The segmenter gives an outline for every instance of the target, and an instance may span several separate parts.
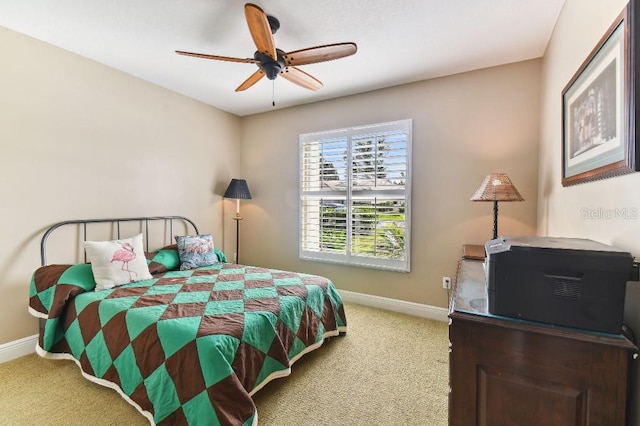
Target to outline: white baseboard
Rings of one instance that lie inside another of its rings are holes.
[[[0,363],[12,360],[28,354],[35,353],[35,349],[38,339],[38,335],[36,334],[0,345]]]
[[[341,290],[339,292],[345,302],[348,302],[392,311],[426,318],[444,322],[448,322],[448,309],[439,307],[394,299],[359,293]]]

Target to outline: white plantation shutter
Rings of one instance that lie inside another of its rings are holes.
[[[327,261],[405,271],[409,271],[410,223],[410,186],[411,120],[300,135],[300,172],[300,258],[310,260]]]

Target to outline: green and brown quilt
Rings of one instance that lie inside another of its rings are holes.
[[[154,425],[257,425],[257,412],[251,396],[271,379],[288,375],[293,362],[306,353],[320,346],[324,338],[346,332],[346,319],[340,295],[328,279],[312,275],[225,263],[184,271],[159,269],[153,279],[128,284],[108,290],[95,291],[90,265],[51,265],[40,268],[35,272],[31,284],[29,312],[45,320],[37,350],[41,356],[57,358],[73,358],[90,380],[115,388]]]

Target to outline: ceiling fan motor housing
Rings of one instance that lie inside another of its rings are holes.
[[[280,23],[278,19],[270,15],[267,15],[267,19],[271,30],[271,33],[274,35],[278,31],[280,27]]]
[[[254,58],[259,62],[258,66],[266,75],[269,80],[274,80],[278,75],[285,67],[284,53],[281,49],[276,49],[277,56],[277,60],[275,60],[268,55],[258,51],[254,52]]]

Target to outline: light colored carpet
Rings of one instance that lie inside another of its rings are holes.
[[[291,375],[271,382],[254,396],[258,411],[260,426],[315,425],[390,425],[443,426],[447,424],[448,370],[448,343],[447,324],[353,304],[345,304],[349,332],[346,336],[333,338],[315,351],[306,355],[293,366]],[[0,422],[4,425],[148,425],[148,421],[114,391],[87,381],[73,362],[45,360],[35,355],[29,355],[0,365]]]

